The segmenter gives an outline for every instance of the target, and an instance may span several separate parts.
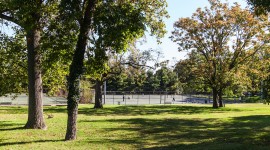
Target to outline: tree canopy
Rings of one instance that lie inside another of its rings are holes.
[[[179,45],[179,51],[188,50],[192,50],[200,55],[197,58],[197,71],[203,79],[205,83],[209,84],[213,90],[214,103],[212,107],[217,107],[217,103],[215,94],[219,93],[218,97],[222,98],[222,91],[228,84],[231,77],[231,72],[241,64],[245,62],[248,58],[252,56],[265,46],[268,42],[268,38],[266,30],[268,22],[265,16],[256,17],[247,9],[243,9],[237,4],[231,7],[226,3],[222,3],[218,0],[209,0],[212,7],[203,9],[199,8],[190,18],[180,18],[174,25],[175,30],[173,31],[172,40]],[[219,101],[221,107],[223,101]]]
[[[12,93],[17,93],[26,92],[27,90],[27,74],[24,72],[27,72],[27,53],[25,49],[24,38],[22,35],[18,35],[15,37],[11,37],[5,34],[6,33],[1,33],[0,36],[1,40],[0,41],[1,42],[0,47],[0,78],[0,96],[1,96]]]
[[[264,0],[247,0],[248,4],[252,6],[252,7],[255,12],[255,13],[260,14],[267,14],[265,13],[270,12],[270,1]]]

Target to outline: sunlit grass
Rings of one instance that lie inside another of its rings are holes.
[[[269,149],[270,139],[270,106],[261,104],[240,104],[228,105],[224,108],[216,109],[212,109],[210,105],[181,105],[160,105],[138,106],[105,106],[103,110],[92,109],[93,105],[80,105],[79,109],[78,124],[78,140],[65,143],[64,139],[67,119],[66,106],[44,107],[44,114],[48,128],[47,130],[26,130],[22,128],[27,120],[27,107],[0,107],[0,149],[75,149]],[[53,115],[53,118],[48,119],[46,115]]]

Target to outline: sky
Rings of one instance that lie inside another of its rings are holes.
[[[166,25],[167,33],[163,39],[161,40],[162,44],[158,45],[155,38],[147,35],[146,40],[147,42],[142,45],[139,46],[140,49],[147,49],[151,48],[153,49],[157,49],[163,52],[164,57],[160,59],[163,60],[170,60],[169,65],[174,65],[177,61],[181,59],[185,59],[186,57],[187,52],[178,52],[178,48],[177,44],[176,44],[169,39],[173,30],[173,25],[179,18],[186,17],[191,17],[194,12],[195,12],[197,8],[201,7],[202,8],[210,6],[208,0],[167,0],[168,6],[167,10],[170,16],[170,18],[165,20]],[[247,5],[245,0],[227,0],[231,6],[235,1],[243,7],[246,7]],[[222,2],[226,2],[226,0],[221,0]]]
[[[172,66],[178,61],[181,59],[185,59],[187,55],[186,56],[187,52],[178,52],[178,47],[176,43],[172,42],[169,38],[171,35],[172,30],[173,32],[173,25],[179,18],[184,17],[191,17],[195,10],[200,7],[203,8],[210,5],[209,4],[208,0],[167,0],[168,6],[167,10],[170,16],[170,18],[165,20],[166,27],[167,33],[163,39],[161,40],[162,44],[157,43],[155,38],[148,35],[146,36],[146,40],[147,42],[142,45],[138,44],[138,48],[142,50],[153,49],[157,49],[163,52],[164,57],[159,60],[161,61],[166,60],[170,60],[168,65]],[[229,4],[233,4],[235,1],[243,7],[247,6],[246,0],[220,0],[223,2],[229,2]],[[2,27],[2,31],[8,30],[10,31],[11,30],[6,27]]]

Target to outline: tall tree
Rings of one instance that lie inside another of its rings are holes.
[[[51,15],[51,11],[54,10],[55,1],[41,1],[43,0],[36,1],[24,0],[26,1],[16,0],[11,0],[7,1],[3,0],[0,3],[0,19],[10,26],[12,26],[17,30],[23,29],[26,37],[27,52],[27,56],[28,84],[29,102],[28,113],[28,120],[25,126],[27,128],[41,129],[45,129],[46,127],[43,116],[42,95],[43,91],[42,87],[41,66],[41,47],[40,43],[42,30],[46,25]]]
[[[72,140],[76,139],[76,132],[77,128],[76,126],[77,122],[78,106],[78,102],[80,98],[80,91],[79,86],[80,82],[80,78],[83,73],[83,63],[85,51],[86,50],[87,40],[89,36],[93,14],[94,9],[97,1],[93,0],[78,1],[62,0],[61,3],[62,15],[66,17],[67,21],[71,20],[71,23],[78,22],[79,27],[79,31],[77,39],[77,43],[76,46],[71,65],[70,66],[68,80],[68,114],[67,129],[66,133],[65,140]]]
[[[193,14],[191,18],[180,18],[174,25],[175,30],[171,39],[179,45],[179,51],[188,50],[193,50],[202,56],[198,65],[200,69],[200,75],[204,78],[206,83],[212,88],[213,94],[213,107],[215,108],[223,106],[222,101],[222,97],[223,89],[229,84],[228,79],[231,71],[239,66],[238,65],[243,63],[257,52],[264,46],[266,45],[268,38],[266,35],[265,29],[267,24],[267,18],[263,16],[259,17],[256,17],[246,9],[242,9],[238,3],[231,7],[229,7],[227,3],[222,3],[218,0],[209,0],[211,7],[204,10],[200,8]],[[217,98],[220,98],[219,104]]]
[[[71,65],[68,80],[68,87],[69,91],[68,98],[68,120],[66,136],[65,140],[74,140],[76,137],[76,127],[78,108],[78,101],[80,96],[79,89],[79,85],[80,77],[83,72],[83,64],[84,56],[86,48],[88,41],[90,30],[94,33],[98,32],[102,33],[102,24],[100,29],[95,31],[92,23],[96,23],[95,18],[98,17],[99,13],[105,13],[102,18],[109,22],[113,20],[108,20],[107,16],[110,16],[110,10],[101,10],[99,11],[98,7],[100,3],[118,5],[118,6],[125,5],[122,7],[130,7],[130,10],[138,10],[143,16],[142,20],[144,26],[148,26],[152,34],[157,36],[159,38],[163,36],[165,32],[164,29],[165,25],[162,20],[164,16],[168,16],[165,10],[166,6],[166,0],[160,0],[156,1],[152,0],[147,1],[141,0],[133,1],[135,0],[121,0],[117,1],[113,0],[100,1],[96,0],[80,0],[76,1],[66,0],[62,0],[61,4],[63,12],[63,16],[66,16],[67,23],[73,22],[78,23],[79,28],[79,32],[77,40],[77,44]],[[105,26],[104,31],[107,32],[113,32],[123,38],[125,37],[124,33],[120,33],[116,32]],[[124,23],[126,19],[124,15],[119,16]],[[134,26],[130,26],[130,32],[134,32],[133,31]],[[127,43],[122,43],[125,45],[123,48],[127,47]],[[115,40],[109,37],[105,37],[112,40],[110,42]],[[95,14],[95,10],[97,10],[98,14]],[[100,24],[106,23],[101,21]],[[135,20],[131,20],[131,24]],[[112,29],[115,28],[111,25]],[[119,40],[122,38],[118,38]]]

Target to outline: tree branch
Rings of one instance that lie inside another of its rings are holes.
[[[15,17],[8,16],[2,13],[0,14],[0,18],[5,20],[8,21],[12,22],[20,26],[19,21],[14,18]]]

